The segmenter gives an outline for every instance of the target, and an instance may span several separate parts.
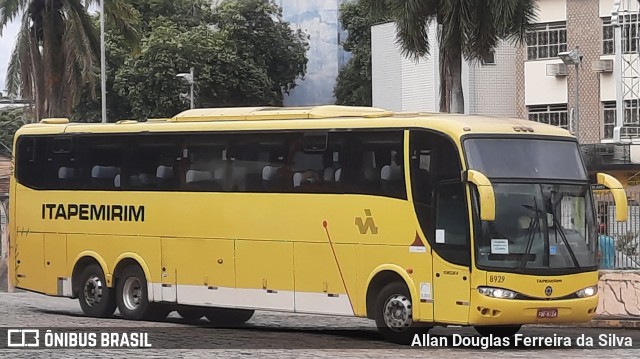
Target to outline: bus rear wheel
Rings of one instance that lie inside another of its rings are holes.
[[[239,326],[245,323],[250,320],[254,313],[254,310],[237,309],[225,308],[216,308],[207,310],[205,315],[208,320],[213,324],[217,326]]]
[[[78,297],[81,308],[84,314],[91,317],[96,317],[103,318],[112,316],[116,308],[116,303],[113,289],[109,288],[106,283],[105,276],[100,266],[96,264],[90,264],[82,271],[78,280]]]
[[[380,292],[377,298],[375,309],[375,316],[376,325],[381,335],[388,341],[399,344],[410,344],[416,334],[425,333],[431,328],[422,325],[413,321],[413,307],[409,291],[405,284],[400,282],[393,282],[386,285]]]
[[[475,330],[481,335],[485,337],[492,335],[496,337],[511,337],[518,333],[521,328],[521,325],[505,325],[503,326],[475,326]]]
[[[184,319],[187,321],[192,322],[198,321],[200,319],[205,315],[205,311],[203,309],[195,307],[184,306],[177,308],[177,313]]]
[[[143,271],[139,266],[130,265],[126,267],[118,278],[116,289],[116,299],[118,310],[125,319],[136,320],[148,319],[154,315],[154,306],[149,302],[148,297],[147,281]]]

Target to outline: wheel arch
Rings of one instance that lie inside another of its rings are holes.
[[[141,268],[145,276],[147,283],[147,294],[149,302],[154,301],[154,294],[152,288],[151,273],[146,262],[142,257],[135,253],[126,252],[122,254],[116,259],[114,263],[113,280],[114,286],[117,281],[123,270],[127,267],[131,265],[135,265]]]
[[[419,316],[419,305],[414,305],[419,302],[418,294],[413,281],[409,276],[404,269],[399,266],[390,264],[378,266],[370,275],[367,280],[365,300],[366,318],[374,319],[375,307],[378,294],[383,287],[389,283],[396,281],[404,284],[409,291],[413,305],[413,310],[414,316]]]
[[[72,291],[72,297],[75,298],[77,297],[77,293],[79,286],[78,279],[83,270],[90,265],[95,264],[99,266],[104,274],[107,286],[111,287],[111,276],[106,262],[98,253],[91,251],[84,251],[77,255],[74,261],[74,265],[72,271],[71,277]]]

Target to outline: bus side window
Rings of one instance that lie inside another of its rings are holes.
[[[16,174],[18,182],[26,186],[33,188],[44,189],[49,181],[44,172],[45,168],[46,152],[46,144],[47,138],[43,137],[30,137],[26,136],[18,138],[16,160]]]

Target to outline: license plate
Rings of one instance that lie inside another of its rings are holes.
[[[558,312],[557,308],[547,308],[543,309],[538,309],[537,316],[539,318],[554,318],[558,317]]]

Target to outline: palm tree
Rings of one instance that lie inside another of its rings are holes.
[[[461,76],[463,59],[474,62],[480,60],[496,47],[499,41],[504,39],[523,44],[527,30],[537,17],[537,0],[362,0],[373,14],[386,14],[389,19],[395,21],[398,32],[397,39],[401,46],[404,54],[416,60],[429,54],[428,26],[435,21],[438,26],[438,38],[440,61],[440,111],[464,113],[464,100]]]
[[[95,65],[100,53],[99,41],[96,28],[83,3],[90,5],[93,1],[71,0],[0,0],[0,32],[11,21],[21,15],[21,25],[7,71],[7,89],[10,95],[19,95],[33,103],[35,120],[47,117],[68,117],[74,105],[78,102],[84,86],[93,86],[96,76]],[[108,21],[122,31],[132,43],[138,38],[133,26],[137,20],[137,12],[122,0],[106,0],[105,5],[105,16]]]

